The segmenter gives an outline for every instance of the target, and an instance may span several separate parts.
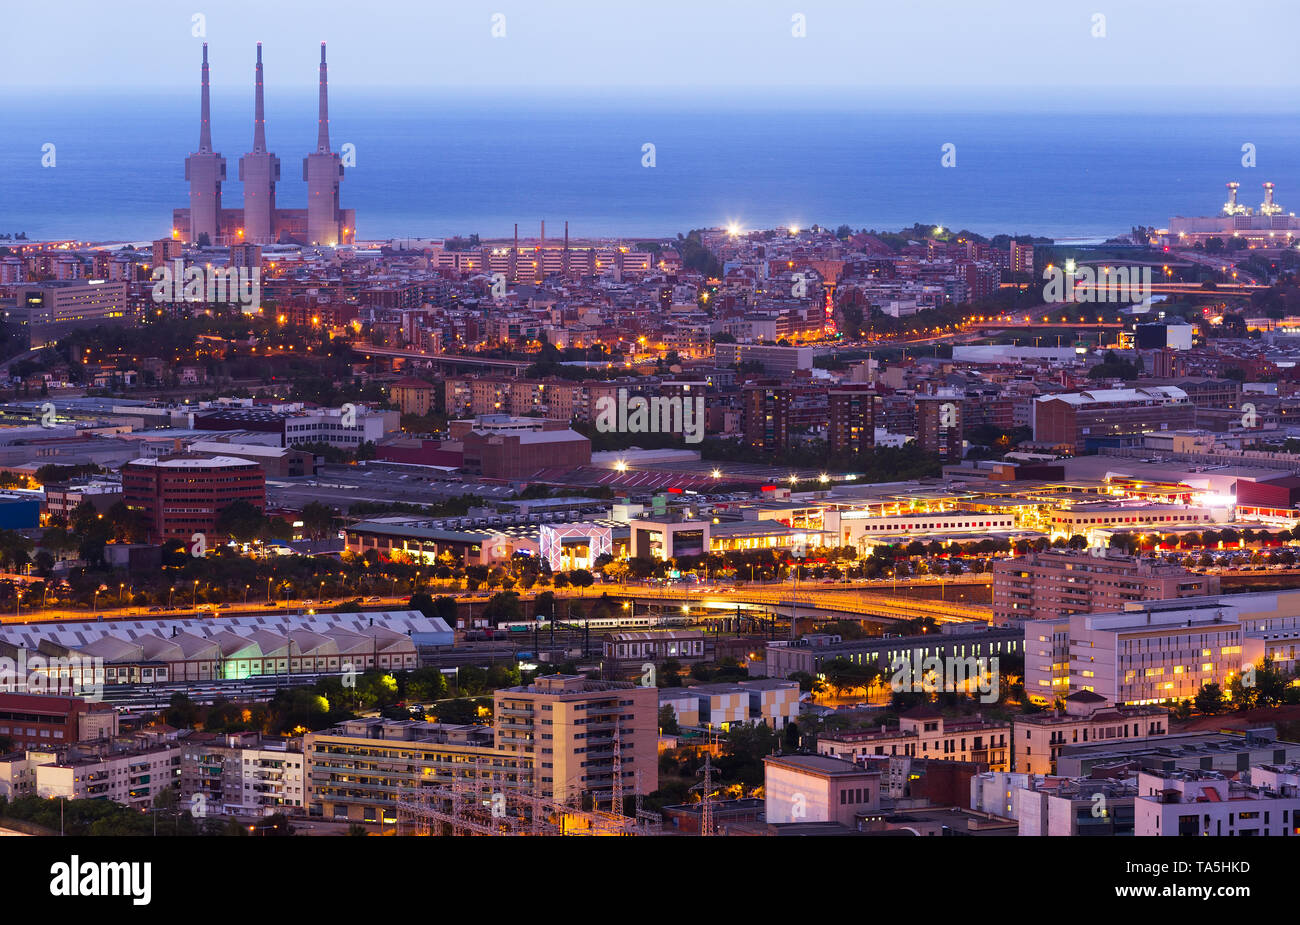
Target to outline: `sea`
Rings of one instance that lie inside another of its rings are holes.
[[[567,219],[572,237],[667,237],[706,227],[826,226],[894,230],[919,222],[984,233],[1030,234],[1082,243],[1128,232],[1133,225],[1165,226],[1171,216],[1216,214],[1225,200],[1225,182],[1241,182],[1240,202],[1257,207],[1265,180],[1276,184],[1276,200],[1290,212],[1300,204],[1300,123],[1295,113],[1202,111],[1182,99],[1180,112],[1079,112],[1066,103],[1030,111],[1004,111],[970,104],[913,111],[849,99],[824,102],[645,98],[543,94],[528,98],[489,93],[423,94],[331,89],[331,142],[355,158],[342,183],[341,203],[356,210],[359,240],[469,235],[507,237],[518,222],[521,236],[536,236],[544,219],[548,237],[559,236]],[[169,234],[172,209],[188,204],[183,160],[198,144],[198,92],[158,91],[80,96],[0,97],[0,235],[24,231],[30,240],[145,241]],[[285,209],[306,206],[301,160],[316,144],[316,95],[295,90],[268,99],[267,141],[282,163],[277,203]],[[213,90],[214,147],[227,159],[224,204],[235,208],[243,201],[237,161],[252,143],[251,93]]]

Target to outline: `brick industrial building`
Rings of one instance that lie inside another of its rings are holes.
[[[92,703],[80,697],[14,692],[0,692],[0,739],[9,739],[14,749],[45,748],[72,744],[82,740],[112,737],[118,733],[118,715],[111,705],[101,702]]]
[[[1071,446],[1077,454],[1103,446],[1139,445],[1145,433],[1187,429],[1195,425],[1196,407],[1183,390],[1172,385],[1130,389],[1101,389],[1039,397],[1034,403],[1033,434],[1035,442]]]
[[[230,456],[175,455],[156,459],[136,459],[122,467],[123,494],[127,507],[143,515],[148,526],[151,540],[157,542],[174,539],[188,542],[194,533],[213,534],[221,511],[236,501],[245,501],[262,511],[265,506],[265,472],[258,463]]]

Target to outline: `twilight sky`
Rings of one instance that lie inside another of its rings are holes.
[[[906,98],[977,100],[993,105],[1033,99],[1124,102],[1140,98],[1191,111],[1210,101],[1262,109],[1273,103],[1292,109],[1300,81],[1290,55],[1300,31],[1300,2],[1285,0],[884,0],[460,0],[131,0],[123,5],[94,0],[59,0],[8,5],[0,32],[0,93],[58,91],[90,86],[101,90],[190,89],[197,83],[200,38],[192,36],[194,14],[204,16],[216,88],[250,85],[255,41],[263,41],[269,87],[285,90],[314,87],[319,40],[329,41],[332,84],[352,90],[384,87],[437,91],[477,88],[530,93],[566,88],[586,93],[624,89],[692,96],[713,93],[734,99],[774,91],[800,96],[810,89],[884,106]],[[1094,13],[1105,14],[1105,38],[1092,37]],[[492,37],[493,14],[505,15],[505,38]],[[806,38],[792,37],[794,15],[804,15]]]

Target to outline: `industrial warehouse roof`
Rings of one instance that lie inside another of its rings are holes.
[[[374,521],[364,521],[345,527],[346,531],[390,536],[400,538],[448,542],[479,543],[486,537],[483,533],[447,530],[402,523],[393,524]]]
[[[1103,403],[1129,402],[1155,400],[1184,401],[1189,397],[1184,390],[1173,386],[1152,386],[1143,388],[1129,389],[1102,389],[1071,393],[1059,393],[1040,396],[1034,399],[1038,402],[1058,400],[1074,405],[1082,405]]]
[[[366,613],[274,614],[256,616],[179,619],[83,621],[0,626],[0,642],[35,651],[42,642],[52,643],[111,661],[134,659],[165,660],[172,655],[161,653],[174,647],[176,658],[194,658],[211,647],[221,652],[223,657],[259,657],[291,640],[301,653],[310,655],[315,648],[331,652],[372,651],[377,641],[381,649],[408,637],[418,644],[451,644],[452,631],[443,619],[426,617],[418,611],[382,611]]]
[[[254,466],[256,463],[244,458],[223,455],[207,457],[178,457],[154,459],[150,458],[137,458],[129,463],[134,466],[148,466],[172,468],[203,468],[215,466]]]

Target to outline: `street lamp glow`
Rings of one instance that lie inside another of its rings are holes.
[[[711,473],[712,478],[717,479],[721,477],[722,473],[720,469],[714,468]]]
[[[627,471],[628,466],[625,460],[620,459],[615,462],[615,470],[621,473]]]

